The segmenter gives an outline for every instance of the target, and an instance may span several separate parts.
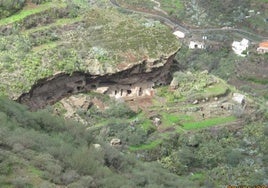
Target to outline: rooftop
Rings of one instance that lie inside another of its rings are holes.
[[[268,48],[268,41],[263,41],[265,42],[261,42],[259,45],[259,47]]]

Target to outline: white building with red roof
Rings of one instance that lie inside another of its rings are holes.
[[[260,43],[258,49],[257,47],[257,52],[261,54],[268,53],[268,41],[265,41]]]

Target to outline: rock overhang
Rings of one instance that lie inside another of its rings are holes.
[[[29,91],[31,87],[41,79],[51,78],[55,73],[60,72],[71,74],[77,71],[88,73],[92,75],[98,75],[113,74],[120,71],[130,69],[140,64],[145,64],[144,71],[149,72],[155,68],[163,66],[168,58],[178,51],[180,44],[169,28],[159,22],[144,18],[139,15],[131,15],[123,14],[116,10],[112,9],[105,9],[95,8],[88,11],[79,22],[69,24],[59,27],[55,27],[53,32],[58,37],[56,41],[52,41],[48,44],[43,44],[39,46],[30,46],[30,49],[24,52],[23,56],[14,57],[14,62],[11,69],[5,69],[5,62],[1,62],[1,81],[0,90],[1,94],[7,95],[11,98],[16,98],[22,93]],[[19,34],[23,40],[22,44],[28,43],[31,38],[31,33],[24,34],[23,32]],[[13,36],[2,37],[10,46],[16,42],[8,39]],[[40,38],[44,32],[52,32],[48,26],[41,29]],[[20,49],[15,45],[8,53],[17,53]],[[3,56],[7,55],[5,51],[0,51]]]

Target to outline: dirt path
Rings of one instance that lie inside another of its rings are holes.
[[[163,14],[167,15],[169,14],[162,9],[161,8],[161,3],[155,0],[152,0],[150,1],[154,3],[158,6],[154,6],[154,9],[159,12],[163,13]]]

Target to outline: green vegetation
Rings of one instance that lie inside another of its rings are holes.
[[[196,129],[204,128],[212,126],[226,124],[230,122],[232,122],[237,119],[236,118],[232,116],[228,117],[220,117],[208,119],[196,122],[187,122],[182,124],[183,129],[187,130]]]
[[[14,15],[7,18],[3,19],[0,20],[0,26],[13,23],[16,22],[22,21],[22,20],[31,15],[37,14],[38,13],[43,12],[49,9],[54,8],[60,8],[62,5],[62,8],[64,4],[62,3],[48,2],[50,3],[47,3],[40,5],[33,9],[34,8],[28,8],[26,5],[25,9]]]
[[[154,1],[159,3],[158,5],[152,1],[146,1],[146,2],[138,0],[133,1],[127,0],[118,0],[119,4],[123,6],[131,9],[135,9],[147,12],[152,12],[156,14],[164,16],[168,16],[181,22],[194,27],[218,27],[233,26],[245,29],[257,33],[267,34],[267,25],[265,20],[267,17],[267,12],[264,7],[265,7],[266,0],[241,0],[224,2],[219,0],[216,0],[212,2],[208,0],[199,0],[195,1],[181,0],[174,0],[170,1],[166,0],[160,0]],[[250,12],[251,9],[254,12]]]
[[[117,1],[119,4],[125,6],[123,7],[133,8],[142,9],[144,10],[149,9],[149,10],[153,9],[153,8],[156,4],[152,1],[135,0],[132,1],[124,0],[117,0]]]
[[[205,50],[191,50],[183,46],[180,51],[182,53],[178,53],[176,59],[179,61],[178,66],[183,68],[183,70],[192,72],[206,70],[210,73],[214,75],[218,76],[223,79],[240,89],[250,93],[254,95],[263,96],[267,96],[267,91],[266,87],[267,79],[265,79],[265,73],[267,70],[267,55],[262,55],[256,54],[256,49],[252,49],[250,56],[244,58],[238,57],[231,51],[230,47],[226,47],[232,42],[226,35],[226,38],[220,39],[220,35],[216,35],[221,44],[216,45]],[[212,88],[208,88],[206,89],[218,90],[221,94],[227,89],[224,85],[224,83],[220,82],[217,88],[215,84]]]
[[[1,136],[0,145],[0,172],[1,176],[0,181],[1,186],[12,187],[52,187],[56,186],[77,187],[119,187],[123,186],[134,187],[163,187],[177,187],[178,183],[186,186],[195,187],[195,184],[188,181],[187,178],[182,178],[171,173],[155,163],[145,163],[138,160],[130,154],[123,153],[118,149],[112,147],[107,144],[99,137],[94,137],[91,131],[86,131],[84,126],[71,121],[64,121],[63,119],[50,115],[47,111],[31,112],[27,111],[25,107],[10,101],[5,98],[0,98],[0,132]],[[94,148],[93,143],[100,143],[101,149]]]
[[[163,118],[162,121],[164,122],[162,122],[164,126],[171,126],[176,124],[179,123],[179,122],[181,118],[181,117],[178,116],[173,114],[164,113],[162,114],[161,114]]]
[[[29,91],[30,87],[38,80],[52,75],[58,72],[66,72],[71,74],[75,71],[81,71],[96,75],[102,75],[115,72],[148,59],[153,60],[168,57],[181,47],[171,30],[157,21],[113,7],[108,0],[99,1],[73,0],[68,1],[46,0],[19,1],[15,0],[0,1],[0,95],[5,95],[9,98],[0,97],[0,187],[42,187],[65,187],[70,188],[79,187],[129,187],[133,188],[146,187],[223,187],[227,185],[267,185],[268,125],[266,64],[268,56],[255,54],[251,48],[251,57],[239,58],[231,52],[230,45],[234,37],[240,38],[241,36],[224,35],[220,32],[209,33],[207,48],[203,50],[189,50],[186,45],[178,52],[175,62],[170,71],[174,73],[171,86],[157,86],[153,102],[142,110],[135,112],[124,102],[111,99],[107,96],[95,93],[82,93],[88,106],[78,107],[62,101],[37,112],[30,112],[26,107],[9,100],[18,97],[21,93]],[[249,24],[251,29],[260,33],[265,33],[267,24],[262,27],[263,19],[268,14],[263,12],[263,4],[267,0],[226,2],[202,0],[193,1],[179,0],[140,1],[118,0],[123,6],[171,17],[191,25],[216,27]],[[232,92],[239,92],[226,83],[234,83],[254,96],[246,95],[246,106],[235,103],[232,99]],[[260,15],[255,15],[248,19],[244,19],[250,9],[262,11]],[[111,141],[116,138],[120,140],[119,145],[112,145]],[[209,40],[216,41],[210,47]],[[265,98],[259,97],[260,92]]]
[[[20,10],[24,6],[25,0],[19,1],[21,0],[1,0],[0,3],[0,19],[4,18],[5,17],[9,16]]]
[[[208,98],[218,97],[227,95],[230,90],[230,87],[222,80],[211,75],[207,74],[207,72],[199,73],[193,73],[175,72],[173,78],[172,84],[170,85],[174,84],[175,90],[174,88],[172,92],[169,92],[169,88],[167,87],[162,87],[158,89],[158,95],[161,96],[166,97],[170,103],[190,100],[192,101],[196,100],[200,100]]]
[[[10,16],[16,13],[24,8],[27,9],[27,5],[26,8],[24,7],[26,3],[26,1],[24,0],[1,0],[0,3],[0,19]],[[27,1],[27,3],[29,6],[31,3],[33,7],[34,5],[32,4],[40,4],[52,1],[50,0],[31,0]],[[22,17],[30,14],[30,12],[26,13],[28,11],[21,11],[24,13],[20,13],[16,16],[10,19],[11,20],[18,20],[19,17]],[[1,23],[0,25],[4,22],[0,22]],[[4,20],[6,20],[5,18]],[[55,0],[54,1],[55,3]]]
[[[118,71],[122,65],[132,64],[140,62],[146,58],[153,59],[157,59],[163,55],[167,56],[177,51],[180,45],[175,39],[170,30],[159,22],[148,20],[137,15],[124,15],[116,10],[112,9],[92,8],[85,0],[62,2],[55,1],[49,2],[33,7],[28,5],[21,11],[7,18],[0,21],[1,28],[5,31],[0,38],[0,61],[1,79],[0,94],[15,98],[20,94],[29,90],[32,85],[39,79],[50,76],[57,72],[62,71],[70,73],[74,71],[82,71],[89,72],[93,74],[101,74]],[[116,37],[117,42],[113,42]]]
[[[155,141],[148,143],[150,144],[145,144],[137,146],[130,146],[129,149],[131,151],[138,151],[151,150],[156,148],[161,142],[161,140],[155,140]]]

